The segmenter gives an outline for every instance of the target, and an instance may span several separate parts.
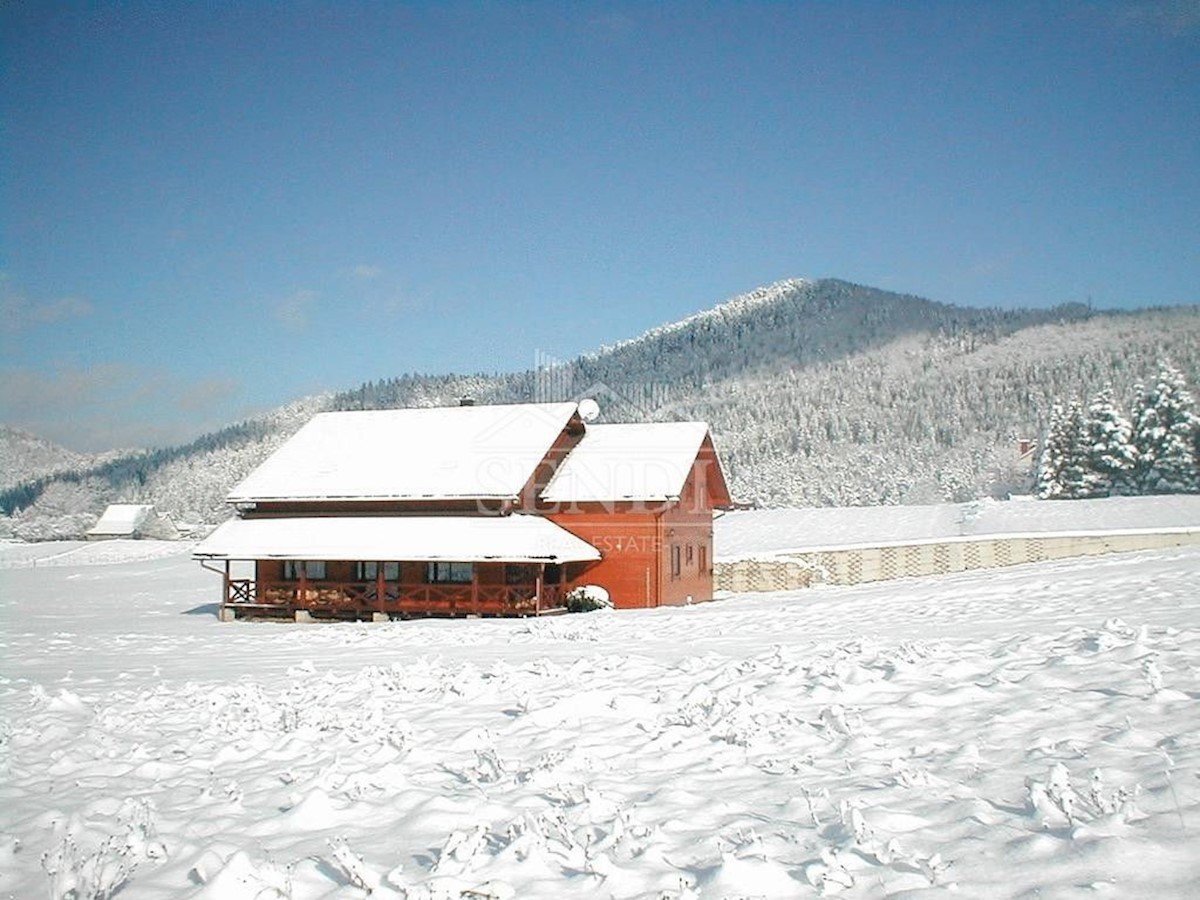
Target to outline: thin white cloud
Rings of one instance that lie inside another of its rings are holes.
[[[352,277],[358,280],[368,281],[376,279],[384,273],[384,269],[380,266],[365,264],[360,264],[352,267],[348,270],[348,274]]]
[[[1200,0],[1142,0],[1142,2],[1123,3],[1114,8],[1119,24],[1127,27],[1150,28],[1172,38],[1180,38],[1200,32]]]
[[[241,389],[241,383],[238,379],[230,377],[214,377],[180,388],[177,400],[180,410],[207,415],[234,399]]]
[[[108,363],[84,368],[71,367],[45,372],[25,368],[0,370],[0,421],[23,429],[78,451],[89,452],[120,448],[163,446],[183,442],[243,417],[236,404],[243,387],[236,379],[221,376],[189,381],[167,371],[123,364]]]
[[[1007,275],[1011,272],[1012,264],[1011,256],[989,257],[977,259],[966,268],[968,276],[974,278],[992,278]]]
[[[307,290],[299,290],[274,304],[273,313],[277,321],[286,328],[292,331],[302,331],[307,328],[314,305],[319,295],[315,291]]]
[[[14,286],[6,274],[0,273],[0,329],[9,334],[18,334],[40,327],[89,316],[95,311],[91,302],[81,297],[69,296],[48,300],[36,301]]]

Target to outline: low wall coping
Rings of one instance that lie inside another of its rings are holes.
[[[826,553],[952,544],[982,543],[1003,540],[1019,540],[1067,538],[1094,538],[1149,535],[1200,534],[1200,525],[1180,527],[1041,532],[1002,532],[974,535],[963,535],[878,542],[869,542],[801,547],[728,557],[717,556],[714,562],[718,564],[730,564],[746,561],[771,562],[787,562],[796,556]]]

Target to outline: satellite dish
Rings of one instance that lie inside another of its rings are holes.
[[[578,412],[581,418],[585,422],[592,422],[599,416],[600,412],[599,404],[593,399],[589,398],[585,398],[578,402]]]

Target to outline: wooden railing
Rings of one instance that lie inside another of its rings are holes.
[[[542,585],[540,604],[536,584],[496,585],[385,582],[381,596],[377,581],[359,582],[308,581],[302,586],[296,581],[279,582],[256,581],[252,579],[229,579],[226,606],[274,608],[284,611],[303,609],[338,614],[367,614],[374,612],[403,615],[528,615],[561,608],[566,604],[559,585]]]

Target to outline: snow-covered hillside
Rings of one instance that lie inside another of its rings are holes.
[[[57,472],[80,468],[90,463],[89,457],[76,453],[21,429],[0,425],[0,490]]]
[[[102,545],[0,545],[0,747],[0,896],[155,898],[517,898],[968,897],[1193,897],[1200,823],[1200,550],[1149,552],[857,587],[735,597],[697,607],[517,620],[310,625],[216,622],[219,577],[199,568],[180,545],[114,542]]]
[[[1170,358],[1194,388],[1200,383],[1200,307],[1104,314],[1076,306],[1037,310],[968,309],[838,281],[793,279],[768,285],[692,316],[574,360],[501,375],[402,376],[299,402],[265,417],[202,438],[184,447],[146,453],[78,479],[59,477],[44,489],[0,491],[0,510],[25,509],[20,516],[0,520],[0,533],[28,537],[70,536],[111,502],[153,503],[178,522],[210,525],[227,515],[223,495],[315,410],[450,405],[466,394],[483,403],[557,400],[596,396],[604,421],[704,420],[710,423],[736,499],[771,507],[933,503],[1028,491],[1033,487],[1032,459],[1017,456],[1017,440],[1041,438],[1053,403],[1087,398],[1111,382],[1116,400],[1127,407],[1136,382],[1155,378],[1161,358]]]
[[[98,459],[90,466],[63,474],[38,487],[37,500],[28,506],[21,505],[13,515],[0,518],[0,539],[45,540],[80,537],[110,503],[150,503],[190,532],[220,522],[230,514],[224,498],[231,488],[316,413],[330,408],[333,396],[325,394],[304,398],[259,417],[204,436],[183,447]],[[18,487],[10,495],[22,492]]]

